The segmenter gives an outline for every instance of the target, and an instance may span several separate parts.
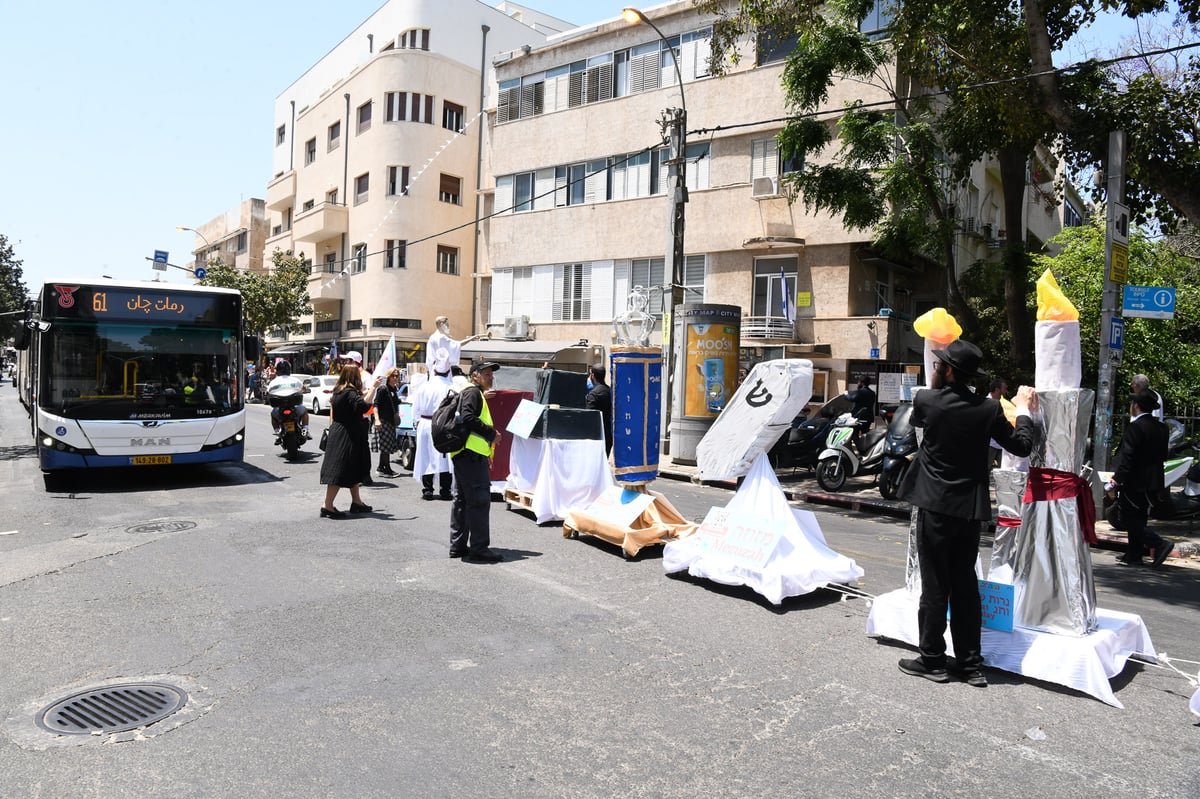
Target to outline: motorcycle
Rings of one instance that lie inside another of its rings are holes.
[[[1162,520],[1190,520],[1200,518],[1200,462],[1192,456],[1167,461],[1165,465],[1166,473],[1164,483],[1165,487],[1158,502],[1152,500],[1150,512],[1151,518]],[[1187,449],[1200,450],[1200,446],[1192,442],[1184,442],[1172,447],[1172,454],[1180,454]],[[1182,491],[1171,492],[1170,488],[1181,478],[1185,481]]]
[[[810,417],[798,416],[791,428],[782,436],[769,452],[769,459],[774,468],[800,468],[815,469],[820,455],[825,446],[825,440],[835,418],[843,411],[850,407],[850,401],[840,394],[828,402]]]
[[[276,396],[270,395],[268,399],[272,409],[278,408],[280,425],[276,441],[284,450],[288,459],[292,460],[297,457],[300,449],[307,437],[301,421],[303,414],[303,400],[301,395]]]
[[[844,413],[835,420],[826,440],[826,446],[819,455],[816,473],[818,482],[824,490],[836,492],[842,488],[848,478],[877,471],[882,464],[886,431],[884,427],[877,427],[861,434],[860,438],[861,456],[851,441],[854,432],[868,426],[870,422],[856,417],[850,413]]]
[[[912,404],[904,404],[896,410],[888,427],[884,441],[884,451],[879,481],[879,487],[882,497],[890,500],[896,498],[900,486],[918,450],[916,429],[911,423]]]

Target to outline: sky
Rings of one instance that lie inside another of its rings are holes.
[[[7,2],[0,26],[0,73],[5,79],[0,101],[6,122],[0,126],[0,228],[22,262],[25,284],[33,294],[45,279],[110,276],[119,279],[182,278],[152,271],[148,260],[156,249],[169,251],[171,264],[188,263],[195,236],[175,226],[199,227],[251,197],[264,198],[272,168],[274,98],[383,4],[383,0],[206,1],[182,0]],[[618,16],[629,0],[529,0],[522,4],[581,26]],[[1115,44],[1114,26],[1085,34],[1082,47]],[[661,0],[646,1],[643,9],[661,4]]]

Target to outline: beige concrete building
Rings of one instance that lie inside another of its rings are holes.
[[[543,42],[547,34],[570,27],[568,23],[509,2],[493,8],[473,0],[391,0],[373,14],[278,96],[275,105],[274,166],[266,200],[272,233],[265,246],[268,255],[276,248],[295,251],[312,263],[309,290],[315,313],[291,332],[268,341],[268,350],[285,345],[306,363],[326,351],[335,339],[341,351],[360,349],[368,362],[376,361],[390,336],[395,334],[399,361],[424,360],[423,347],[439,314],[450,317],[456,337],[471,335],[477,263],[475,218],[480,154],[480,112],[492,78],[487,66],[497,54]]]
[[[243,202],[223,214],[212,219],[195,229],[179,227],[194,234],[193,260],[195,266],[201,267],[217,257],[224,263],[240,270],[258,271],[263,270],[270,260],[264,262],[264,247],[269,233],[264,200],[252,198]]]
[[[921,362],[922,343],[912,330],[913,318],[942,303],[943,281],[934,271],[897,264],[871,251],[869,232],[847,230],[836,216],[806,213],[801,201],[791,205],[780,191],[779,177],[800,165],[781,162],[774,140],[785,112],[781,86],[785,50],[759,51],[747,42],[741,62],[721,79],[708,75],[710,21],[685,0],[644,10],[678,53],[681,87],[670,50],[649,26],[613,19],[561,35],[527,51],[515,50],[494,63],[499,92],[487,112],[485,212],[496,215],[483,224],[482,271],[478,322],[502,337],[610,343],[612,317],[623,310],[631,286],[651,287],[655,315],[669,307],[670,275],[664,275],[668,215],[666,149],[659,120],[664,108],[686,106],[688,117],[685,300],[736,305],[742,309],[741,350],[744,365],[773,357],[805,357],[815,362],[818,398],[842,391],[854,374],[896,372]],[[959,203],[965,223],[957,241],[959,268],[1000,254],[995,244],[1005,227],[995,164],[980,164]],[[1022,225],[1041,243],[1055,232],[1063,219],[1044,212],[1045,186],[1031,191]],[[825,107],[836,110],[853,98],[868,103],[887,99],[869,86],[847,82],[834,88]],[[787,319],[786,295],[796,297],[794,321]],[[1052,172],[1057,168],[1044,153],[1042,165]]]

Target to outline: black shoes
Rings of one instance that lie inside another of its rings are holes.
[[[322,506],[320,510],[320,518],[345,519],[348,515],[346,512],[335,509],[330,510]]]
[[[949,664],[948,669],[949,673],[973,687],[981,687],[986,688],[988,684],[986,677],[980,668],[970,668],[966,669],[960,668],[955,664]]]
[[[430,501],[434,500],[434,495],[432,491],[428,492],[422,492],[422,499],[426,501]]]
[[[377,469],[377,474],[382,477],[391,478],[395,478],[399,476],[396,472],[392,471],[390,468],[385,470],[383,469]]]
[[[1122,565],[1129,566],[1138,566],[1145,565],[1141,557],[1131,557],[1128,555],[1122,555],[1115,560]]]
[[[350,513],[368,513],[372,511],[373,507],[369,505],[356,503],[352,503],[349,508]]]
[[[452,550],[449,553],[449,557],[452,559],[460,559],[464,558],[468,554],[464,551],[460,551]]]
[[[900,671],[908,675],[919,676],[937,683],[944,683],[949,681],[949,676],[946,667],[929,667],[921,657],[913,659],[901,659],[898,664]]]
[[[477,553],[467,552],[463,557],[463,561],[474,563],[494,563],[502,561],[505,558],[500,554],[489,548]]]
[[[452,493],[448,491],[440,492],[439,499],[445,501],[449,501],[453,499]]]
[[[1155,550],[1152,567],[1158,569],[1173,550],[1173,543],[1164,538],[1162,538]]]

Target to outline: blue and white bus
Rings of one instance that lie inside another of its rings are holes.
[[[25,324],[30,337],[19,361],[18,387],[28,411],[42,471],[101,467],[207,463],[243,460],[245,425],[242,297],[237,290],[153,282],[56,280],[44,284]]]

